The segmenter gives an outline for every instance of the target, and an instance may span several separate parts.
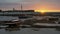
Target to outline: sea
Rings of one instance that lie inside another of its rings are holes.
[[[60,28],[19,28],[21,27],[18,28],[14,27],[16,28],[13,27],[11,28],[0,28],[0,34],[60,34]]]

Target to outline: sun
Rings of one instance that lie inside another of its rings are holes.
[[[42,10],[41,9],[41,13],[44,14],[46,12]]]
[[[45,12],[45,10],[35,10],[35,12],[40,12],[42,14],[46,13]]]

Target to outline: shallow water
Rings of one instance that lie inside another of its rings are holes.
[[[58,29],[55,28],[16,28],[15,30],[14,28],[9,29],[9,28],[7,29],[8,28],[0,29],[0,34],[60,34],[60,31],[58,31]],[[14,29],[14,30],[13,29]]]

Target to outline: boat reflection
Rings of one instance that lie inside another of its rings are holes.
[[[22,26],[12,26],[14,27],[7,26],[3,26],[5,27],[0,27],[0,29],[4,29],[6,31],[19,31],[25,28],[28,28],[24,26],[20,27]],[[39,30],[44,29],[42,28],[32,27],[28,27],[30,29],[34,31],[41,31]],[[56,27],[58,28],[53,28],[57,31],[60,31],[60,27]],[[51,27],[51,29],[52,29],[52,28]]]
[[[39,31],[41,29],[39,28],[32,28],[33,31]]]
[[[57,26],[56,31],[60,31],[60,27],[58,27]]]
[[[6,27],[5,30],[8,31],[16,31],[20,30],[20,27],[16,26],[12,27]]]

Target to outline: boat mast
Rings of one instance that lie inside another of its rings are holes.
[[[15,9],[16,8],[13,8],[13,12]]]
[[[22,3],[21,5],[21,10],[23,10]]]

